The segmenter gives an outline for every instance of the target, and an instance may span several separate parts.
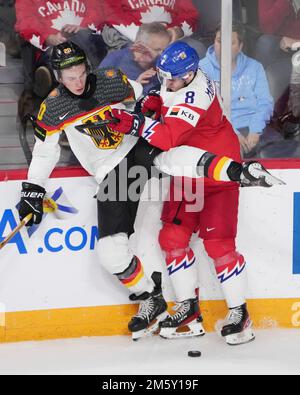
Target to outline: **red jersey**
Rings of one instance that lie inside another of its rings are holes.
[[[240,147],[239,140],[233,129],[231,124],[224,115],[216,87],[202,71],[198,70],[196,77],[188,86],[176,92],[167,92],[165,86],[162,86],[161,95],[163,102],[162,110],[163,118],[162,123],[147,118],[143,130],[142,136],[152,145],[166,151],[171,148],[184,145],[200,148],[220,156],[232,158],[236,161],[241,162]],[[229,228],[233,232],[228,236],[231,238],[236,228],[237,220],[237,210],[239,187],[237,183],[225,183],[205,178],[205,195],[206,213],[202,214],[201,221],[210,227],[209,218],[214,216],[225,208],[224,201],[229,204],[229,211],[233,217],[224,222],[224,216],[219,218],[218,229],[218,236],[223,236]],[[171,184],[171,192],[169,200],[165,202],[161,221],[172,223],[175,218],[180,219],[184,227],[191,227],[194,231],[199,223],[199,210],[189,214],[186,210],[185,197],[195,193],[195,187],[198,182],[195,178],[192,184]],[[178,187],[186,190],[181,202],[176,198],[174,192]],[[220,204],[220,211],[214,211],[215,204]],[[210,236],[201,234],[205,238]]]
[[[162,110],[163,118],[162,123],[147,118],[143,130],[142,137],[146,139],[150,144],[166,151],[173,147],[185,145],[199,148],[223,156],[229,157],[239,162],[241,161],[239,140],[233,129],[231,124],[224,115],[215,84],[206,77],[199,69],[196,77],[188,86],[176,92],[167,92],[165,87],[162,85],[161,95],[163,102]]]
[[[103,1],[106,15],[106,24],[113,27],[132,41],[134,41],[139,27],[144,23],[159,22],[166,23],[168,27],[172,27],[177,26],[181,27],[186,37],[192,35],[195,30],[199,20],[199,12],[193,4],[192,0],[122,0],[117,1],[105,0]]]
[[[40,0],[16,0],[15,6],[16,8],[16,22],[15,29],[24,39],[43,51],[47,48],[45,42],[48,36],[52,34],[57,34],[65,25],[70,24],[80,26],[84,28],[90,28],[96,30],[100,30],[104,24],[103,9],[100,13],[100,0],[54,0],[50,1]]]
[[[274,34],[280,36],[284,36],[296,39],[300,39],[300,13],[299,2],[291,0],[259,0],[259,11],[260,27],[262,31],[266,34]]]

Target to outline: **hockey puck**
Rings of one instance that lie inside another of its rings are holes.
[[[201,352],[196,350],[191,350],[193,351],[188,351],[188,356],[191,357],[201,357]]]

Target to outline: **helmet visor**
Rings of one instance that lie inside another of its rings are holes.
[[[189,78],[189,74],[185,72],[185,73],[181,75],[171,76],[173,75],[169,72],[162,70],[159,68],[157,68],[157,74],[159,81],[162,85],[166,85],[168,80],[170,81],[171,80],[180,79],[185,81],[186,80]]]

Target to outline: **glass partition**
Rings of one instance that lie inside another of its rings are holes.
[[[142,48],[135,45],[136,38],[142,39],[149,33],[147,29],[137,34],[142,25],[159,21],[171,34],[172,40],[181,39],[195,47],[201,59],[200,67],[217,83],[224,101],[224,111],[231,120],[240,141],[244,158],[300,158],[300,0],[171,0],[161,1],[121,0],[117,2],[110,0],[96,0],[100,11],[95,14],[95,23],[82,27],[94,30],[90,42],[80,41],[85,45],[92,60],[92,66],[109,65],[120,67],[131,78],[142,82],[145,93],[158,82],[146,73],[155,66],[154,59],[162,48],[152,48],[152,44],[143,46],[144,54],[150,55],[153,64],[136,64],[132,68],[131,58],[126,58],[134,50],[138,51]],[[25,122],[20,112],[28,110],[36,114],[45,96],[45,86],[28,88],[28,78],[35,77],[35,85],[46,81],[45,68],[40,74],[40,66],[48,68],[47,46],[41,51],[36,31],[32,41],[24,34],[19,12],[15,17],[15,3],[23,5],[22,1],[2,0],[0,4],[0,40],[6,47],[6,64],[0,65],[0,143],[0,168],[18,168],[27,167],[34,142],[31,124]],[[86,8],[74,6],[79,2],[57,1],[53,6],[51,2],[45,2],[47,9],[35,8],[42,19],[57,30],[63,23],[64,14],[58,4],[64,7],[68,4],[75,16],[74,22],[84,21]],[[62,154],[59,166],[78,164],[66,141],[63,137],[61,142]],[[123,63],[116,62],[118,51],[124,51]],[[52,90],[58,83],[52,74]],[[68,38],[75,39],[76,34],[68,32]],[[164,48],[167,42],[163,38],[161,44]],[[27,1],[33,8],[36,2]],[[4,46],[0,45],[2,57]],[[49,22],[52,17],[56,22]]]
[[[211,76],[220,86],[225,105],[228,109],[228,87],[224,86],[231,78],[231,121],[239,138],[244,158],[297,158],[300,154],[300,14],[300,2],[296,0],[243,0],[232,2],[233,19],[231,71],[229,68],[229,57],[228,48],[222,40],[221,78],[218,74],[215,53],[215,47],[220,39],[219,35],[229,34],[230,16],[224,0],[222,9],[223,13],[222,17],[223,29],[215,35],[215,41],[208,49],[206,60],[203,64],[213,75]],[[198,6],[210,7],[209,3],[198,1]],[[207,17],[211,13],[204,11],[203,18]],[[208,27],[209,23],[202,20],[201,24]]]

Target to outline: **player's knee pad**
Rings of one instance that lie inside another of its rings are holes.
[[[245,261],[243,256],[236,251],[235,239],[220,239],[218,240],[205,240],[204,243],[206,251],[209,257],[213,259],[217,273],[219,274],[224,272],[228,273],[229,271],[236,270],[236,274],[244,269],[245,265]]]
[[[123,233],[120,233],[113,236],[109,236],[99,240],[97,244],[97,251],[100,263],[106,270],[112,274],[116,274],[124,272],[128,267],[132,261],[133,255],[129,249],[129,240],[127,234]]]
[[[235,240],[233,239],[216,239],[214,240],[204,240],[204,243],[205,249],[209,257],[213,259],[214,261],[218,259],[236,251]]]
[[[169,255],[174,255],[174,257],[181,255],[185,252],[189,252],[189,245],[192,233],[191,230],[183,226],[172,224],[166,223],[160,232],[159,237],[159,242],[161,249]]]

